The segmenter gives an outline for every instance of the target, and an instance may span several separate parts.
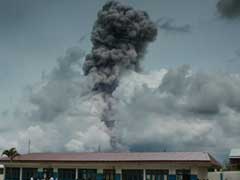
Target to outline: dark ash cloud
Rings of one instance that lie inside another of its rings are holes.
[[[190,24],[180,25],[176,25],[175,20],[171,18],[161,17],[163,18],[159,18],[156,23],[158,24],[158,28],[167,32],[178,33],[189,33],[193,30],[192,29]]]
[[[26,111],[20,112],[23,114],[22,123],[24,127],[21,126],[17,131],[13,133],[17,137],[16,141],[9,136],[8,141],[13,143],[22,150],[24,147],[24,142],[30,137],[33,143],[34,151],[59,151],[63,150],[76,151],[97,151],[99,144],[103,150],[110,150],[114,148],[114,141],[118,139],[108,131],[112,130],[108,124],[108,120],[112,121],[112,105],[115,100],[112,95],[118,84],[121,75],[127,70],[140,71],[140,63],[145,53],[148,44],[156,38],[157,32],[157,27],[150,19],[147,13],[143,11],[135,10],[131,7],[127,6],[115,1],[110,1],[105,4],[98,14],[98,18],[94,25],[91,37],[93,45],[92,51],[86,57],[83,66],[81,60],[85,53],[78,47],[69,49],[64,57],[58,59],[57,66],[49,73],[44,73],[43,78],[41,82],[32,86],[31,93]],[[86,36],[82,36],[79,42],[85,41]],[[44,144],[40,139],[45,139]]]
[[[104,152],[112,150],[111,142],[113,137],[117,139],[127,149],[134,151],[187,151],[195,150],[199,151],[224,152],[239,142],[240,116],[240,84],[239,75],[195,73],[187,66],[155,73],[145,74],[139,72],[140,63],[149,42],[153,41],[156,35],[156,28],[145,12],[134,10],[118,3],[110,2],[100,12],[92,33],[93,49],[86,58],[83,70],[86,76],[83,76],[81,59],[85,54],[80,48],[72,48],[67,51],[65,56],[59,59],[56,67],[51,72],[44,75],[42,82],[33,86],[30,100],[31,108],[26,107],[26,116],[21,118],[17,112],[16,116],[21,120],[22,127],[14,127],[12,131],[0,136],[0,145],[18,147],[22,152],[28,139],[31,138],[33,151],[97,151],[99,144]],[[191,32],[191,25],[177,26],[173,20],[163,18],[160,22],[162,30],[177,33],[186,33]],[[112,137],[103,120],[103,114],[116,121],[113,131],[114,136]],[[114,98],[114,113],[110,113],[113,100]],[[86,40],[84,35],[79,42]],[[119,28],[123,24],[125,28]]]
[[[102,116],[102,120],[109,129],[113,128],[115,120],[111,117],[113,113],[113,109],[112,107],[115,100],[112,95],[119,83],[120,77],[127,70],[140,71],[140,63],[146,51],[147,46],[150,42],[154,41],[157,35],[157,27],[151,20],[148,14],[144,11],[136,10],[129,6],[122,4],[117,1],[108,1],[98,13],[98,16],[92,31],[91,40],[93,45],[91,53],[86,56],[83,68],[84,74],[87,76],[91,76],[94,84],[92,91],[101,94],[107,105],[104,109]],[[115,145],[115,137],[113,137],[113,148]]]
[[[133,8],[122,4],[116,1],[110,1],[103,6],[102,10],[98,12],[98,18],[94,25],[91,38],[93,45],[92,52],[86,56],[83,68],[85,75],[92,74],[96,75],[94,91],[105,92],[111,94],[117,86],[120,74],[127,69],[139,70],[140,63],[140,59],[144,56],[146,48],[149,42],[155,40],[157,33],[157,29],[154,23],[150,19],[147,13],[143,11],[134,10]]]
[[[217,4],[217,9],[219,13],[220,13],[222,17],[230,18],[234,18],[239,17],[240,13],[240,1],[238,0],[220,0]]]

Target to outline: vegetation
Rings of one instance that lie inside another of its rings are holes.
[[[4,155],[8,157],[10,160],[11,161],[13,161],[15,157],[19,156],[20,155],[16,149],[17,148],[12,147],[14,148],[10,148],[9,150],[5,150],[2,152],[2,156],[4,156]]]
[[[11,163],[13,161],[15,157],[20,156],[20,155],[16,149],[17,148],[12,147],[14,148],[10,148],[9,150],[5,150],[2,152],[2,156],[7,156],[10,160]],[[9,171],[10,169],[9,173],[11,173],[9,175],[11,180],[12,178],[12,170],[10,167]]]

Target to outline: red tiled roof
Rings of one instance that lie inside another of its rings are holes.
[[[205,162],[210,164],[208,165],[219,166],[221,165],[208,153],[204,152],[160,152],[154,153],[150,152],[146,153],[147,152],[139,153],[134,152],[126,153],[105,153],[99,152],[95,153],[87,152],[81,153],[38,153],[24,154],[16,157],[13,161],[22,162]],[[4,157],[0,159],[0,163],[3,162],[8,162],[10,158]]]

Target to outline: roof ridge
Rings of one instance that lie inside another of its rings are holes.
[[[15,161],[24,162],[57,162],[55,161],[62,162],[60,161],[67,162],[83,162],[87,161],[92,162],[97,162],[101,161],[108,162],[134,162],[141,161],[146,162],[144,161],[155,162],[202,162],[207,163],[210,165],[219,165],[219,163],[209,154],[205,152],[121,152],[123,153],[115,152],[44,152],[40,153],[34,153],[19,155],[21,156],[16,157]],[[9,162],[9,158],[0,158],[0,162]]]
[[[70,152],[36,152],[21,154],[22,155],[40,154],[151,154],[168,153],[206,153],[208,152],[196,151],[171,151],[161,152],[163,151],[155,152],[149,152],[151,151],[147,152],[72,152],[68,151]]]

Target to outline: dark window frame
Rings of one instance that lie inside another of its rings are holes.
[[[190,180],[191,178],[191,169],[176,169],[176,179],[179,180]]]
[[[146,180],[148,180],[148,176],[150,176],[150,180],[165,180],[164,176],[165,177],[167,177],[167,180],[168,180],[169,176],[169,170],[167,169],[146,169]]]
[[[51,179],[49,178],[54,177],[54,169],[52,168],[43,168],[43,172],[42,177],[43,179],[46,173],[46,179]]]
[[[76,177],[80,180],[96,180],[97,178],[97,169],[78,169],[78,177]]]
[[[142,169],[122,169],[122,180],[142,180],[144,179],[143,175],[144,177],[144,170]]]
[[[104,169],[103,172],[103,180],[115,180],[115,177],[116,173],[115,169]]]
[[[5,168],[5,180],[20,180],[20,168],[14,167],[9,167]],[[11,172],[11,176],[10,174]]]
[[[72,168],[59,168],[58,171],[58,180],[75,180],[76,178],[76,169]]]
[[[4,168],[0,168],[0,175],[3,175],[4,173]]]
[[[33,179],[37,179],[37,175],[38,169],[36,168],[22,168],[22,180],[30,180],[31,177],[33,177]]]

